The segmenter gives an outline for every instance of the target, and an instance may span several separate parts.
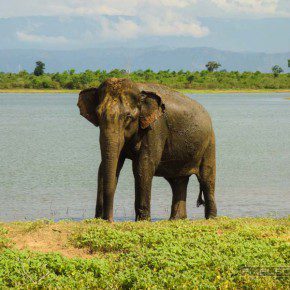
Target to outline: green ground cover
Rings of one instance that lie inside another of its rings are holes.
[[[142,222],[120,222],[111,224],[98,220],[88,220],[80,222],[63,221],[56,223],[46,221],[0,224],[0,289],[7,287],[47,289],[54,288],[141,289],[290,289],[289,278],[290,244],[290,219],[252,218],[231,219],[227,218],[219,218],[214,220]],[[61,250],[45,253],[52,245],[54,240]],[[43,246],[37,252],[28,242],[30,240]],[[73,249],[68,258],[64,250],[69,247]],[[20,248],[19,242],[27,241],[27,247]],[[78,251],[83,251],[87,256],[81,256]],[[64,233],[67,239],[61,238]]]

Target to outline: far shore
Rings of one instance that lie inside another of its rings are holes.
[[[231,93],[229,94],[240,93],[289,93],[290,89],[175,89],[175,90],[188,94],[224,94]],[[49,94],[60,93],[74,94],[78,93],[82,90],[80,89],[76,90],[60,89],[0,89],[0,93],[45,93]]]
[[[240,93],[289,93],[290,91],[290,89],[214,89],[210,90],[206,89],[202,90],[188,89],[176,89],[179,91],[183,93],[190,94],[195,94],[193,93],[202,94],[224,94],[231,93],[229,94]]]

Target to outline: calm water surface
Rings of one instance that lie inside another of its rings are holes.
[[[97,184],[97,171],[100,161],[99,130],[78,115],[77,94],[0,94],[0,221],[45,218],[59,219],[64,218],[91,218],[94,214]],[[284,216],[290,213],[290,100],[285,100],[290,94],[225,94],[223,95],[192,95],[191,97],[202,103],[212,116],[217,142],[217,183],[216,194],[219,215],[234,216]],[[120,219],[134,219],[134,189],[131,161],[127,160],[122,170],[115,198],[115,218]],[[170,213],[171,193],[169,185],[163,178],[155,177],[153,182],[152,201],[152,218],[157,219],[168,218]],[[199,218],[203,216],[203,207],[195,208],[198,191],[198,181],[192,175],[188,188],[188,215],[192,218]]]

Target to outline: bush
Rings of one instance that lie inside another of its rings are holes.
[[[115,69],[109,72],[103,71],[93,71],[87,70],[81,73],[77,73],[73,70],[62,72],[64,73],[44,74],[38,77],[21,70],[18,74],[8,73],[0,73],[0,88],[22,88],[45,89],[81,89],[89,87],[97,86],[106,79],[110,77],[129,78],[137,82],[148,82],[164,84],[171,87],[181,89],[183,88],[202,89],[290,89],[289,74],[280,74],[278,78],[273,75],[259,72],[218,72],[209,72],[205,70],[200,72],[191,72],[182,70],[176,73],[175,71],[163,70],[158,72],[154,72],[150,69],[146,70],[138,70],[129,74],[123,70]]]

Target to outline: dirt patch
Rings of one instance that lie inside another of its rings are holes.
[[[12,224],[4,227],[8,229],[8,236],[12,241],[17,249],[22,250],[26,249],[28,250],[45,253],[56,252],[61,254],[66,257],[71,258],[77,257],[82,258],[92,258],[97,256],[97,254],[92,254],[86,249],[80,249],[76,248],[70,243],[69,238],[73,231],[72,222],[68,223],[56,223],[44,225],[42,227],[34,229],[20,228],[17,226]]]

